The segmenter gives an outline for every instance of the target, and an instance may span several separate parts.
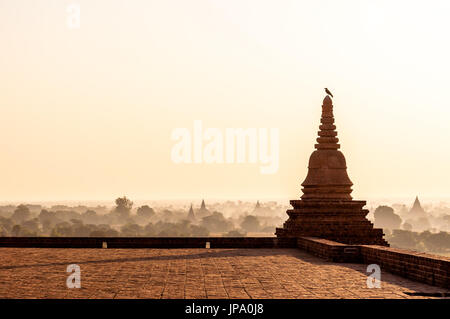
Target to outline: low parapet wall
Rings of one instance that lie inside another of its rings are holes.
[[[105,242],[108,248],[205,248],[207,242],[211,248],[297,248],[296,238],[257,237],[0,237],[0,247],[15,247],[60,248],[102,248]]]
[[[450,258],[442,256],[433,255],[406,250],[393,248],[388,248],[380,246],[361,246],[360,250],[363,263],[370,264],[378,264],[382,270],[388,271],[406,278],[436,286],[450,288]]]
[[[372,245],[347,245],[319,238],[303,237],[297,240],[299,248],[307,251],[312,254],[325,259],[336,262],[349,262],[369,264],[377,264],[383,270],[412,280],[450,289],[450,258],[442,256],[420,253],[413,251],[388,247]]]
[[[354,245],[349,245],[336,242],[325,239],[310,237],[302,237],[297,239],[297,246],[301,249],[306,251],[314,255],[327,260],[335,262],[355,262],[353,263],[363,262],[360,254],[360,246]]]

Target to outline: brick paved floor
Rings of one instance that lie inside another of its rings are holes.
[[[341,264],[328,262],[297,249],[72,249],[0,248],[0,298],[412,298],[404,292],[450,292],[447,290],[418,283],[384,272],[381,277],[382,285],[380,289],[369,289],[366,284],[367,276],[365,272],[367,265],[357,264]],[[68,275],[65,268],[70,264],[78,264],[81,268],[81,289],[67,289],[66,282]]]

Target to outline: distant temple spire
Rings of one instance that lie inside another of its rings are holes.
[[[416,201],[414,201],[412,209],[422,209],[422,207],[419,200],[417,194],[415,200]]]
[[[201,205],[200,209],[196,211],[196,218],[198,218],[200,219],[207,216],[211,215],[211,213],[206,207],[204,199],[202,199]]]
[[[256,204],[255,209],[259,209],[260,207],[259,199]]]
[[[409,217],[414,218],[418,218],[425,217],[427,214],[421,205],[420,201],[419,200],[417,195],[416,197],[412,207],[409,212]]]
[[[206,208],[205,202],[203,198],[202,200],[201,207],[200,209],[205,210]]]
[[[195,216],[192,203],[191,203],[189,211],[187,216],[188,220],[192,220],[191,221],[196,219]]]

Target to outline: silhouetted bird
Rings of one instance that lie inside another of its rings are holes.
[[[329,88],[325,88],[325,92],[332,97],[333,97],[333,94],[327,89]]]

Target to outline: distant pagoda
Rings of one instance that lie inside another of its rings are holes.
[[[188,220],[191,221],[195,221],[196,219],[195,214],[193,209],[193,205],[191,204],[187,217]]]
[[[427,216],[427,214],[423,208],[422,207],[418,198],[418,196],[416,196],[414,203],[408,214],[408,217],[413,219],[422,218]]]
[[[261,216],[270,216],[274,213],[273,212],[269,207],[263,206],[260,204],[259,200],[258,200],[252,212],[251,213],[252,215]]]
[[[276,237],[314,237],[323,238],[347,244],[372,244],[390,246],[383,238],[383,229],[375,229],[370,221],[365,217],[369,211],[362,208],[366,205],[366,201],[352,200],[351,191],[352,183],[347,174],[347,169],[345,157],[339,150],[336,128],[334,124],[333,105],[330,97],[326,96],[323,101],[321,123],[315,150],[310,156],[307,177],[301,185],[303,186],[301,199],[289,201],[294,208],[286,211],[289,217],[282,227],[276,229]]]
[[[196,217],[201,218],[211,215],[211,213],[206,207],[206,205],[204,199],[202,199],[201,205],[200,209],[196,211]]]

